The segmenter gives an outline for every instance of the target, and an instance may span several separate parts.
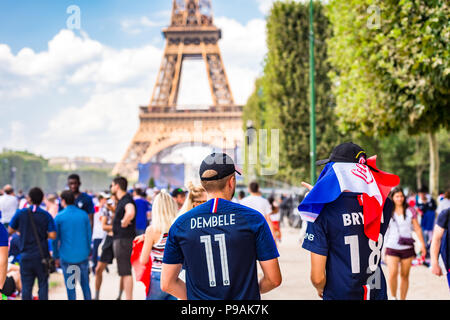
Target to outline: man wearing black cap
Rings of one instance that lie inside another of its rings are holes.
[[[199,173],[202,184],[208,194],[208,201],[182,215],[175,221],[170,230],[164,253],[161,286],[162,290],[180,299],[199,300],[260,300],[260,293],[265,293],[275,288],[281,284],[281,275],[278,262],[279,254],[268,225],[262,214],[254,210],[230,201],[235,193],[236,181],[235,173],[240,174],[236,169],[232,159],[228,155],[221,153],[213,153],[202,162]],[[177,278],[183,263],[186,269],[186,283]],[[258,284],[256,261],[260,263],[264,275]]]
[[[303,248],[311,252],[311,280],[320,297],[326,300],[383,300],[387,299],[386,281],[380,266],[384,235],[387,230],[392,214],[393,206],[392,201],[385,198],[382,202],[384,206],[378,206],[378,211],[370,211],[378,214],[376,219],[371,219],[366,206],[373,205],[372,199],[384,199],[387,188],[373,177],[382,177],[389,176],[391,184],[395,184],[398,177],[378,170],[373,162],[368,160],[365,151],[359,146],[350,142],[339,145],[335,148],[328,159],[318,161],[317,165],[326,164],[314,188],[305,183],[302,184],[311,190],[300,205],[299,210],[303,220],[309,221],[303,243]],[[374,190],[379,193],[374,195]]]

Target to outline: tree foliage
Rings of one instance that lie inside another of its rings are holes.
[[[280,129],[280,170],[277,177],[285,181],[298,183],[299,179],[304,179],[309,176],[310,164],[310,147],[309,143],[310,129],[309,119],[310,109],[309,42],[309,5],[292,1],[274,2],[274,4],[267,21],[267,39],[268,53],[265,61],[264,74],[261,80],[257,81],[255,91],[250,98],[244,111],[246,119],[252,119],[255,124],[255,128]],[[314,2],[314,29],[316,34],[315,57],[316,99],[316,113],[317,151],[318,157],[328,157],[332,147],[339,141],[340,137],[337,131],[336,120],[333,110],[334,104],[334,98],[331,92],[331,82],[328,76],[331,68],[328,62],[326,39],[330,36],[331,29],[328,20],[325,16],[323,6],[318,2]]]
[[[345,1],[333,0],[329,2],[327,14],[333,26],[334,33],[328,42],[331,62],[336,70],[330,73],[334,84],[340,128],[345,132],[356,131],[375,137],[383,137],[405,129],[410,134],[427,133],[429,142],[430,184],[431,191],[436,195],[439,175],[439,159],[438,144],[435,133],[442,128],[449,130],[450,110],[449,106],[450,86],[450,9],[448,1],[442,0],[393,1],[353,0]]]
[[[74,172],[54,167],[48,165],[48,160],[28,152],[16,151],[11,151],[5,150],[0,156],[0,188],[7,184],[15,184],[17,190],[21,189],[26,192],[33,187],[40,187],[46,192],[59,192],[65,189],[67,181],[67,176]],[[83,168],[75,171],[79,174],[82,181],[82,190],[102,191],[107,189],[112,178],[110,174],[109,170],[90,168]]]
[[[448,128],[450,117],[449,107],[450,61],[450,23],[448,18],[450,14],[448,2],[437,0],[400,1],[388,0],[384,1],[360,0],[339,1],[333,0],[328,5],[328,16],[333,26],[334,36],[328,41],[330,48],[330,60],[337,70],[332,75],[333,81],[337,84],[334,88],[337,101],[337,113],[343,130],[360,130],[369,135],[385,135],[405,128],[411,133],[437,131],[441,127]],[[373,15],[378,13],[368,9],[376,7],[379,11],[379,25],[374,24]]]

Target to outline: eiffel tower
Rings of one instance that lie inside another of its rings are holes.
[[[166,40],[165,49],[160,69],[156,81],[149,106],[140,107],[140,125],[121,161],[114,167],[113,175],[121,175],[137,181],[139,163],[147,163],[160,152],[181,143],[199,143],[223,149],[235,149],[243,143],[242,107],[235,104],[223,62],[220,49],[218,43],[222,36],[221,30],[214,25],[212,11],[211,0],[174,0],[170,27],[162,29]],[[180,86],[180,78],[184,61],[188,59],[200,59],[204,60],[212,101],[212,105],[205,108],[200,107],[187,110],[179,107],[177,103]]]

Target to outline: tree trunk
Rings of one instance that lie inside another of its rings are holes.
[[[429,183],[430,181],[429,191],[433,198],[436,200],[439,194],[439,148],[436,133],[429,132],[428,135],[429,140],[430,160],[430,174],[429,179],[430,177]]]
[[[422,164],[420,163],[416,163],[416,190],[420,190],[422,187],[422,176],[424,169]],[[416,159],[420,159],[420,154],[419,156],[420,150],[419,152],[420,146],[419,141],[419,137],[416,137],[415,146],[416,144]]]
[[[416,166],[416,178],[417,190],[420,190],[422,187],[422,175],[424,170],[423,170],[422,166]]]

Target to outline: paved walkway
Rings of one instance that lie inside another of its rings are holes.
[[[283,235],[283,242],[279,245],[280,259],[280,264],[283,277],[283,282],[280,287],[262,296],[263,299],[270,300],[319,300],[315,290],[309,281],[310,269],[309,253],[300,247],[299,236],[299,229],[286,228],[282,229]],[[443,299],[450,300],[450,293],[444,277],[437,277],[431,274],[430,270],[423,266],[411,267],[410,282],[410,286],[407,299],[426,300],[439,300]],[[100,299],[107,300],[115,300],[118,294],[119,280],[115,264],[110,266],[110,273],[104,273],[103,284],[100,295]],[[51,280],[54,283],[58,282],[60,286],[52,289],[49,298],[52,300],[66,300],[67,298],[65,289],[63,285],[63,279],[61,274],[53,274]],[[145,300],[145,288],[143,284],[134,282],[134,300]],[[82,299],[81,287],[77,286],[77,298]],[[91,277],[91,287],[92,293],[94,296],[94,277]],[[386,276],[387,271],[385,266],[382,266]]]

